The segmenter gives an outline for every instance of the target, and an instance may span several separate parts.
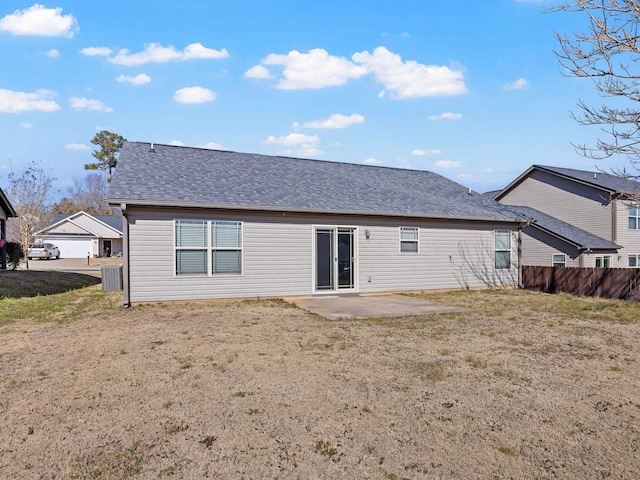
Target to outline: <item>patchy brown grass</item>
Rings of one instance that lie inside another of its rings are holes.
[[[7,312],[8,301],[17,314],[5,314],[0,337],[0,478],[410,478],[637,478],[640,474],[640,330],[637,304],[515,291],[429,293],[427,299],[471,308],[473,312],[387,319],[327,321],[275,300],[143,305],[123,310],[118,293],[103,294],[97,286],[48,297],[58,310],[43,318],[46,307],[27,307],[34,299],[1,299],[0,310]]]

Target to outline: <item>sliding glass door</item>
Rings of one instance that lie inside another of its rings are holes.
[[[325,227],[318,227],[315,231],[315,291],[355,290],[355,229],[351,228]]]

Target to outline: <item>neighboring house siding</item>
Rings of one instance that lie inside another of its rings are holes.
[[[96,235],[107,239],[112,238],[116,238],[120,235],[112,229],[107,226],[97,222],[92,218],[84,216],[79,216],[75,218],[74,217],[73,222],[90,231]]]
[[[499,200],[503,203],[509,205],[524,205],[532,207],[551,216],[608,240],[612,240],[612,210],[606,192],[538,170],[535,170],[526,178]]]
[[[632,254],[636,255],[640,254],[640,229],[629,229],[628,224],[628,220],[629,208],[628,204],[623,201],[617,200],[616,213],[617,234],[616,243],[624,247],[619,250],[620,260],[614,258],[613,266],[625,268],[628,267],[628,256]]]
[[[308,216],[289,214],[260,214],[187,210],[157,210],[129,207],[127,214],[129,226],[129,256],[130,302],[215,298],[300,295],[313,295],[314,252],[313,248],[314,226],[339,226],[356,228],[356,292],[372,292],[445,288],[469,288],[493,286],[516,286],[518,278],[517,251],[517,230],[511,234],[511,269],[494,270],[494,229],[503,227],[485,223],[430,221],[322,215]],[[243,275],[176,276],[174,261],[174,219],[230,220],[243,222]],[[419,254],[399,253],[399,230],[400,226],[419,227]],[[369,230],[369,241],[364,235]]]
[[[551,235],[536,228],[528,227],[523,230],[522,245],[522,250],[523,254],[522,261],[523,265],[538,266],[552,266],[552,258],[554,254],[562,254],[566,255],[566,267],[581,267],[580,262],[578,249]]]
[[[71,222],[67,221],[45,231],[48,234],[52,234],[81,235],[87,235],[87,230]]]

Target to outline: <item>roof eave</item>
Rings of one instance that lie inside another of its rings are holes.
[[[162,201],[151,201],[135,200],[119,198],[107,198],[108,204],[119,206],[123,204],[131,206],[167,208],[186,208],[232,210],[245,211],[280,212],[303,214],[318,214],[351,215],[386,217],[425,218],[443,220],[451,220],[508,223],[522,225],[527,224],[526,220],[519,218],[477,217],[471,216],[466,217],[446,215],[412,213],[400,212],[385,212],[350,210],[337,210],[307,209],[270,206],[242,205],[210,204],[204,204],[196,202],[187,202],[177,203]]]
[[[580,250],[595,250],[618,249],[623,247],[616,244],[612,244],[611,246],[605,246],[583,245],[566,237],[544,227],[534,222],[530,224],[530,226],[538,229],[575,247]]]
[[[8,217],[16,217],[18,216],[16,211],[7,198],[2,189],[0,189],[0,205]]]

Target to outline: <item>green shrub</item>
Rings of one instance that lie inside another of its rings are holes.
[[[9,242],[6,244],[7,262],[9,267],[13,270],[17,268],[20,262],[25,256],[23,249],[20,243],[16,242]]]

